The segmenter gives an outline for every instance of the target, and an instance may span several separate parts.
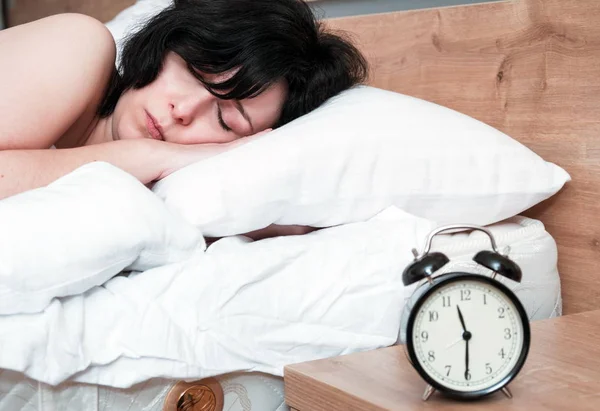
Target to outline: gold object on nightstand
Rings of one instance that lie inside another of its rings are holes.
[[[164,402],[163,411],[223,411],[224,396],[223,391],[218,381],[212,377],[198,381],[189,383],[183,382],[179,382],[175,384],[168,394]]]

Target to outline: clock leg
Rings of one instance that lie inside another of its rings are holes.
[[[423,393],[422,399],[423,401],[427,401],[434,392],[436,390],[430,385],[428,385],[425,390],[424,395]]]
[[[509,399],[513,397],[511,392],[507,386],[506,386],[502,388],[502,391]]]

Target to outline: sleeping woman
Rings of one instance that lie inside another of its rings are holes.
[[[117,71],[115,67],[115,42],[104,25],[90,17],[74,14],[56,15],[0,32],[0,199],[45,185],[89,162],[104,161],[123,169],[145,184],[158,180],[191,163],[219,154],[313,110],[327,99],[365,79],[368,70],[365,59],[348,40],[324,30],[303,0],[177,0],[174,5],[164,10],[132,35],[125,44]]]

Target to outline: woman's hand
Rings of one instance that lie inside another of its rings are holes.
[[[246,144],[262,135],[268,133],[272,129],[268,129],[250,136],[241,138],[228,143],[212,144],[201,144],[187,145],[168,143],[163,143],[169,145],[165,148],[169,152],[165,153],[166,159],[166,164],[163,171],[159,176],[158,180],[166,177],[176,171],[193,163],[204,160],[234,149],[242,145]]]

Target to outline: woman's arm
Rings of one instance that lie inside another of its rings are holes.
[[[46,149],[24,150],[8,150],[0,151],[0,199],[32,189],[44,186],[85,164],[95,161],[106,161],[132,174],[142,182],[147,183],[159,178],[164,168],[165,157],[160,153],[165,153],[156,143],[162,143],[155,140],[125,140],[70,149],[52,150]]]
[[[103,95],[114,69],[115,47],[112,37],[103,24],[87,16],[75,14],[65,14],[50,17],[0,32],[0,55],[2,59],[0,66],[0,199],[28,190],[44,186],[84,164],[94,161],[106,161],[128,172],[145,184],[165,176],[181,167],[222,152],[239,142],[226,145],[182,146],[149,139],[117,141],[68,149],[48,150],[86,111],[96,107]]]
[[[129,173],[145,184],[161,179],[173,172],[192,163],[217,155],[238,145],[244,143],[243,139],[226,144],[181,145],[149,139],[130,139],[68,149],[0,150],[0,199],[28,190],[44,186],[85,164],[95,161],[104,161],[114,165]]]

